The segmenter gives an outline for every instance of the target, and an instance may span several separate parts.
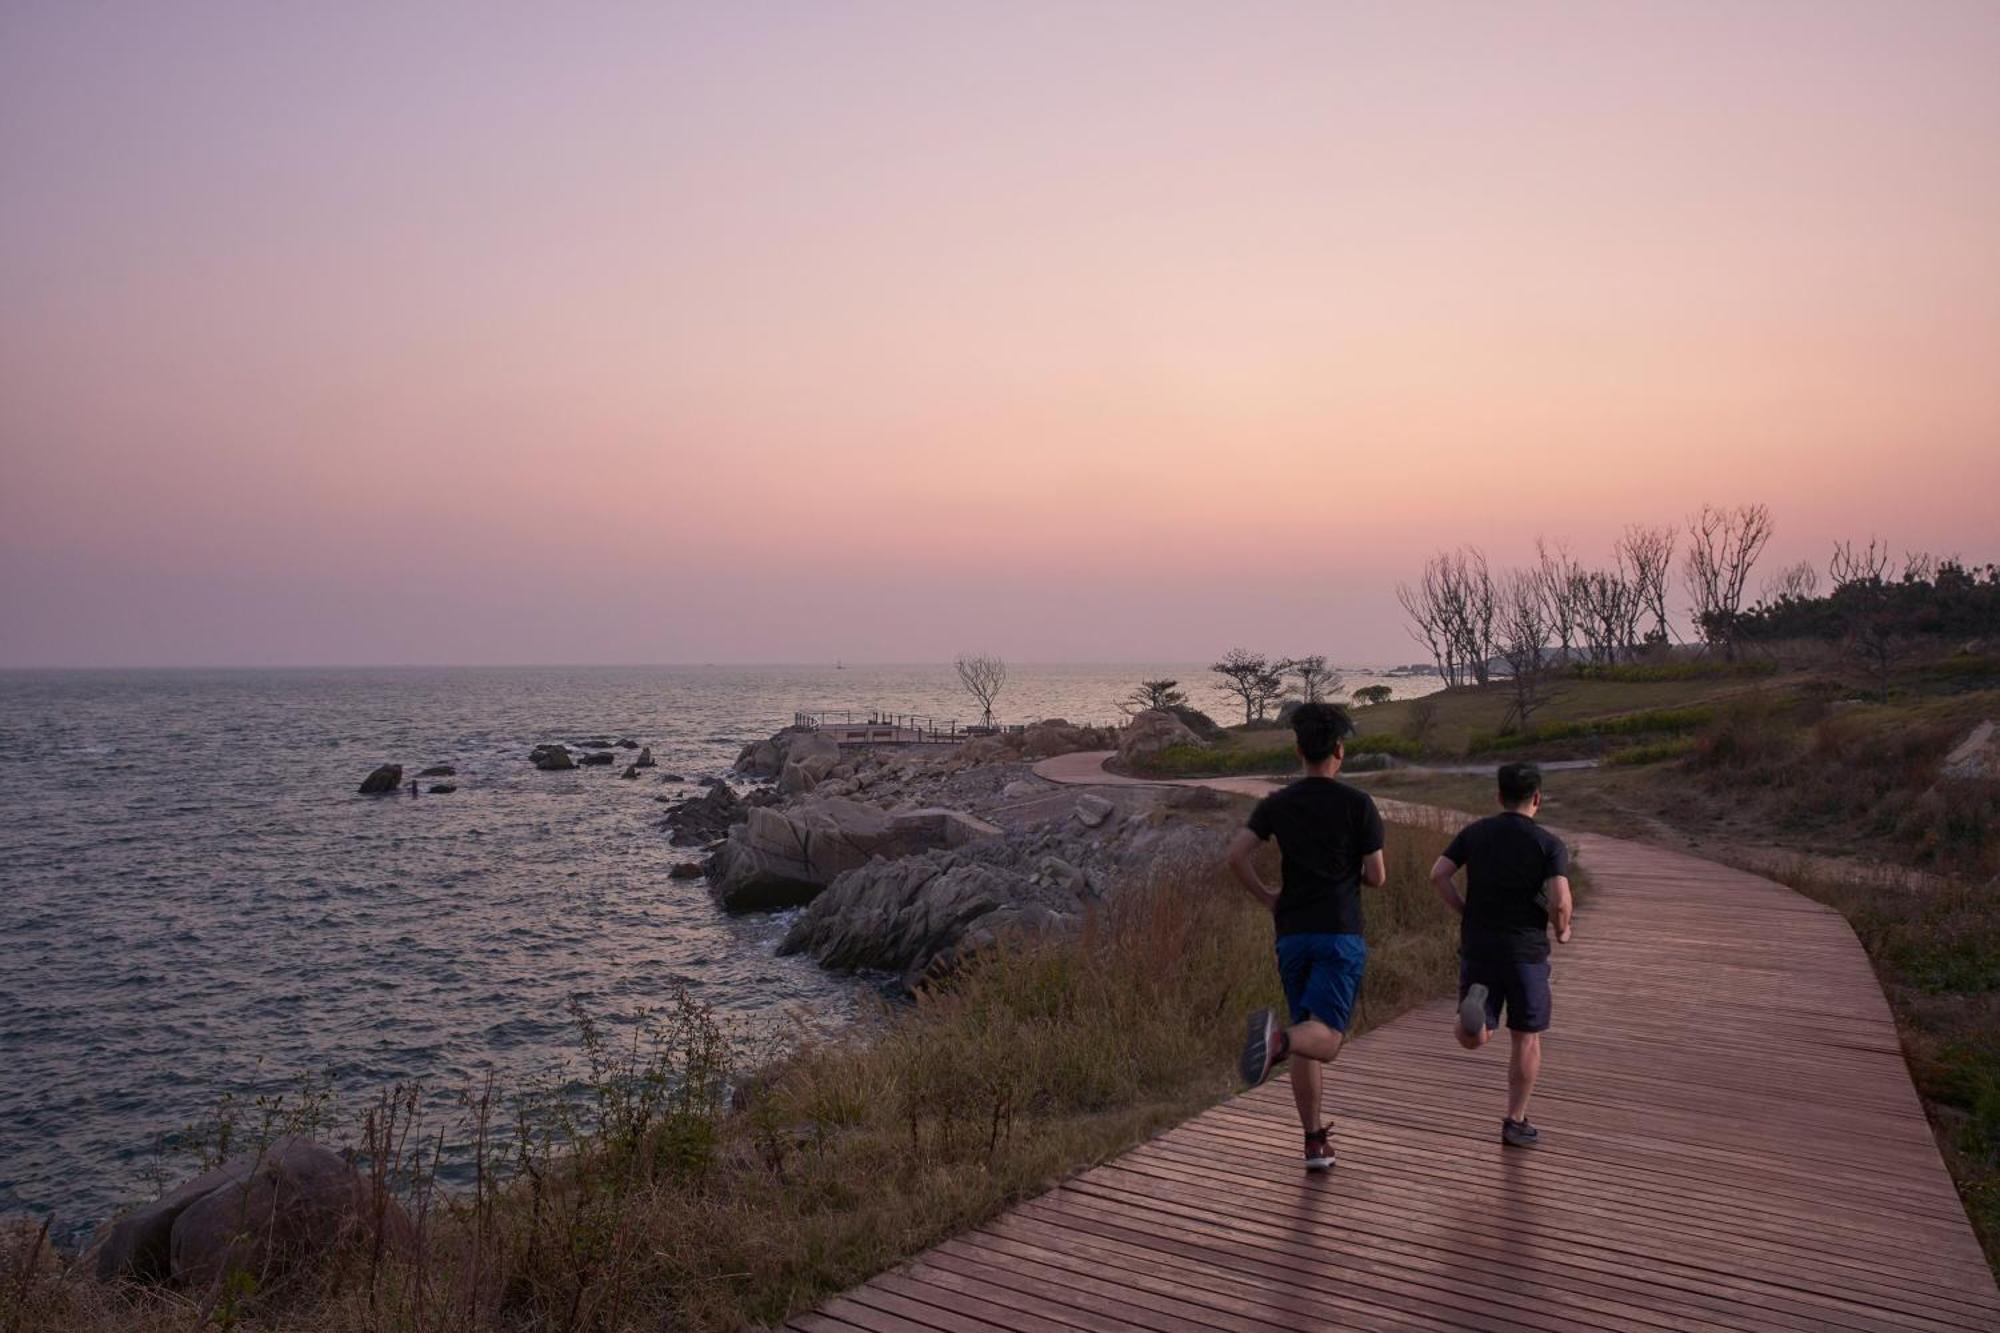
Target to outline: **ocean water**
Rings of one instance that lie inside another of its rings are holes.
[[[716,912],[700,882],[667,877],[692,852],[668,846],[657,797],[693,791],[692,779],[725,772],[741,744],[789,723],[795,709],[886,709],[968,719],[973,714],[949,666],[529,668],[0,672],[0,1215],[55,1213],[57,1234],[73,1239],[124,1202],[151,1194],[158,1147],[232,1093],[241,1102],[323,1077],[349,1109],[394,1083],[421,1082],[440,1106],[492,1073],[506,1086],[575,1056],[569,1001],[609,1018],[663,1005],[682,984],[739,1028],[846,1021],[873,983],[774,955],[785,921]],[[1200,667],[1144,665],[1013,667],[1000,720],[1109,721],[1134,681],[1161,673],[1198,683]],[[540,773],[525,758],[534,744],[601,737],[649,744],[661,768],[625,782],[612,767]],[[361,798],[356,786],[380,762],[455,765],[456,794]],[[1227,720],[1227,707],[1198,687],[1195,702]],[[1394,680],[1401,695],[1435,687],[1432,681]],[[1350,688],[1378,678],[1349,673]]]

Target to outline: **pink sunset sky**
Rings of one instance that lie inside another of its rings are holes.
[[[510,5],[7,4],[0,37],[0,665],[938,660],[971,648],[1025,661],[1202,659],[1234,644],[1362,662],[1416,661],[1392,592],[1437,547],[1474,541],[1506,565],[1545,533],[1595,560],[1628,521],[1678,522],[1702,502],[1768,501],[1778,530],[1761,574],[1853,535],[1987,560],[2000,553],[2000,5],[1989,3],[911,4]]]

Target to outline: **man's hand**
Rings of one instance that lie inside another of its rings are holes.
[[[1571,940],[1574,904],[1570,885],[1566,875],[1553,876],[1544,885],[1548,900],[1552,905],[1552,915],[1558,943],[1567,945]]]
[[[1466,906],[1454,883],[1459,867],[1447,857],[1439,856],[1435,861],[1431,870],[1431,883],[1440,900],[1454,913],[1462,915]]]
[[[1275,911],[1280,895],[1265,885],[1252,862],[1259,840],[1248,828],[1238,831],[1228,850],[1227,864],[1237,882],[1268,911]]]

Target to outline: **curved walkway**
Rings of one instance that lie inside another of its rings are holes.
[[[1991,1330],[2000,1327],[2000,1296],[1939,1155],[1907,1073],[1890,1013],[1858,941],[1840,916],[1769,880],[1642,844],[1591,835],[1576,838],[1594,883],[1573,944],[1557,954],[1557,1018],[1535,1104],[1545,1143],[1527,1152],[1496,1143],[1504,1054],[1462,1052],[1449,1037],[1450,1003],[1431,1004],[1354,1040],[1327,1084],[1341,1163],[1324,1178],[1297,1169],[1297,1126],[1283,1080],[1233,1099],[791,1323],[807,1333],[1066,1330],[1537,1329]],[[1092,755],[1049,760],[1036,771],[1054,781],[1125,785]],[[1264,779],[1201,782],[1233,792],[1267,790]],[[1383,803],[1397,818],[1426,818],[1426,811]]]

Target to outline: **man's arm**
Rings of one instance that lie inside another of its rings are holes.
[[[1274,910],[1279,896],[1264,884],[1251,860],[1261,840],[1249,828],[1238,830],[1227,851],[1227,864],[1237,882],[1267,910]]]
[[[1361,884],[1375,889],[1381,887],[1386,883],[1386,865],[1383,851],[1379,849],[1364,857],[1361,864],[1360,875]]]
[[[1565,875],[1559,874],[1545,881],[1544,889],[1551,907],[1550,912],[1556,932],[1557,942],[1566,944],[1570,941],[1572,932],[1573,900],[1569,878]]]
[[[1437,895],[1454,914],[1463,915],[1465,904],[1454,883],[1454,879],[1460,867],[1448,857],[1440,855],[1435,861],[1430,874],[1432,886]]]

